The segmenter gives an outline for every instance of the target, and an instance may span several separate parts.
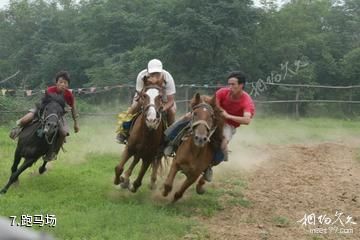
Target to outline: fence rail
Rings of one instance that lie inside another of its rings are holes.
[[[276,100],[262,101],[256,100],[253,102],[258,103],[341,103],[356,104],[360,104],[360,101],[356,101],[338,100]]]
[[[345,89],[360,88],[360,85],[341,86],[336,86],[320,85],[302,84],[290,84],[272,83],[266,83],[264,84],[271,85],[279,86],[296,87],[301,87],[316,88],[320,88],[337,89]]]
[[[300,84],[277,83],[271,82],[261,82],[264,84],[271,86],[282,86],[296,89],[294,99],[265,100],[258,100],[253,95],[255,104],[284,104],[289,103],[294,104],[295,108],[295,116],[299,118],[299,108],[301,103],[323,103],[330,104],[334,103],[347,104],[349,105],[349,109],[351,110],[351,105],[360,104],[360,101],[356,100],[353,100],[354,91],[360,90],[360,85],[346,86],[330,86],[322,85]],[[348,100],[340,99],[300,99],[300,93],[307,88],[320,88],[329,89],[350,90],[347,95]],[[182,98],[178,100],[177,99],[176,103],[185,105],[185,111],[188,112],[189,111],[189,107],[187,103],[191,97],[191,93],[198,90],[202,90],[208,93],[213,94],[215,90],[225,86],[221,85],[210,85],[188,84],[180,84],[176,86],[179,90],[177,94],[177,98]],[[97,88],[97,91],[91,92],[86,92],[74,89],[78,97],[84,96],[88,96],[91,94],[103,93],[111,90],[116,89],[122,88],[127,89],[127,98],[130,102],[132,99],[132,90],[135,89],[135,85],[123,84],[124,85],[105,86],[107,87]],[[83,115],[100,116],[113,115],[117,113],[101,113],[95,112],[93,113],[80,113]],[[28,110],[22,111],[0,111],[0,114],[23,113]],[[254,87],[254,82],[249,82],[250,87]]]

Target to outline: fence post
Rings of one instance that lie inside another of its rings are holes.
[[[186,86],[185,91],[185,111],[186,113],[189,112],[188,100],[189,98],[189,86]]]
[[[296,99],[295,108],[295,118],[298,119],[299,119],[299,101],[298,103],[300,92],[300,87],[296,89],[296,94],[295,101]]]
[[[130,104],[131,105],[132,105],[133,97],[133,93],[132,88],[130,85],[128,88],[128,100]]]
[[[349,101],[349,112],[351,116],[353,115],[352,108],[352,103],[351,102],[353,98],[352,95],[353,97],[353,88],[350,88],[350,92],[349,99],[350,103]]]

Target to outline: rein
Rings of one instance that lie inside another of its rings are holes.
[[[39,119],[41,120],[39,120],[41,124],[41,130],[43,134],[45,126],[47,120],[51,117],[56,117],[56,121],[58,125],[59,123],[59,119],[58,115],[54,113],[50,114],[49,115],[45,117],[45,110],[40,118]],[[48,145],[49,143],[49,145],[53,144],[54,140],[55,140],[58,133],[58,131],[56,131],[51,138],[51,140],[45,133],[45,139]]]
[[[202,107],[205,108],[210,111],[211,116],[215,115],[214,114],[214,111],[210,104],[204,103],[200,103],[193,107],[192,112],[191,129],[192,130],[190,130],[192,134],[194,133],[194,129],[198,126],[200,125],[204,125],[207,129],[209,132],[209,134],[207,136],[207,141],[210,142],[210,139],[211,137],[215,132],[217,128],[217,126],[211,128],[207,122],[208,121],[202,120],[198,120],[194,122],[193,120],[194,118],[193,110],[194,112],[194,110]]]

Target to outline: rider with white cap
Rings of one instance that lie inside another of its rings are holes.
[[[161,61],[157,59],[153,59],[148,62],[147,68],[141,71],[138,75],[136,81],[136,91],[139,92],[143,89],[145,80],[147,83],[154,84],[162,79],[164,92],[163,99],[164,105],[162,111],[166,112],[167,120],[167,124],[170,125],[175,121],[176,106],[174,98],[176,91],[174,79],[170,73],[164,69]],[[127,127],[124,128],[121,120],[120,127],[118,131],[117,140],[121,143],[126,143],[129,128]],[[130,115],[135,115],[138,111],[138,95],[136,92],[131,106],[127,113]]]

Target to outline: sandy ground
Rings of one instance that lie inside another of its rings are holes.
[[[239,174],[247,183],[247,188],[243,191],[244,197],[251,202],[250,207],[235,206],[229,207],[210,218],[205,217],[198,220],[208,229],[210,239],[243,239],[247,240],[286,239],[360,239],[360,160],[357,159],[360,143],[360,139],[349,139],[345,141],[339,141],[299,144],[271,145],[254,145],[250,144],[239,148],[232,146],[232,152],[230,158],[230,162],[223,164],[214,170],[215,176],[222,177],[230,170],[234,175],[234,169],[238,170]],[[311,214],[316,217],[315,224],[311,224]],[[306,226],[302,220],[306,214],[308,222]],[[322,233],[314,233],[314,231],[322,231]],[[340,217],[336,216],[337,212]]]

